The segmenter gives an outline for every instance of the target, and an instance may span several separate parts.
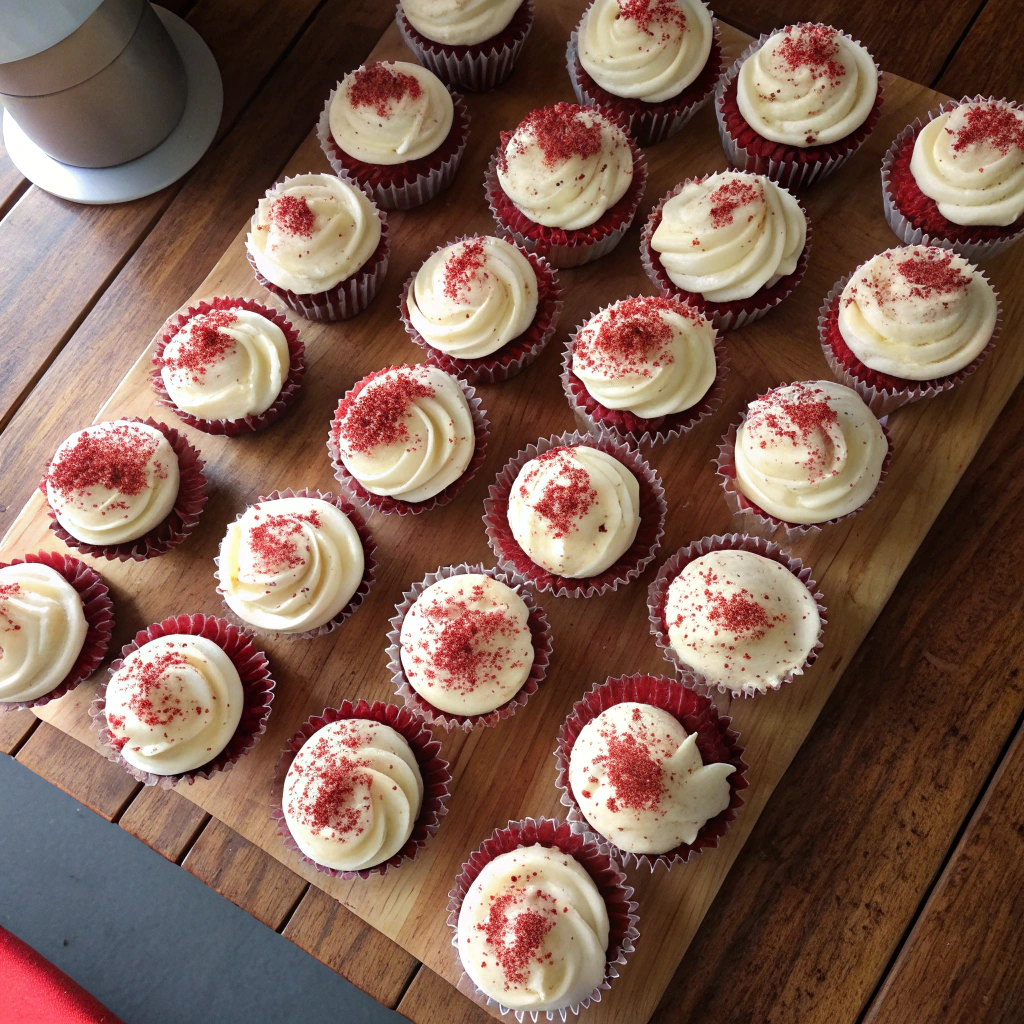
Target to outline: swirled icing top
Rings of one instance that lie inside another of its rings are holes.
[[[433,73],[419,65],[406,62],[378,62],[355,70],[346,76],[335,93],[329,111],[330,132],[336,144],[351,157],[373,164],[392,165],[420,159],[435,151],[447,137],[452,127],[454,113],[453,100],[446,87]]]
[[[776,389],[750,403],[737,435],[734,454],[737,487],[749,500],[773,517],[792,524],[818,524],[846,515],[867,502],[877,486],[889,447],[881,425],[855,391],[829,380],[790,384]]]
[[[569,230],[582,229],[594,223],[626,193],[633,178],[633,156],[625,134],[609,117],[597,110],[565,102],[531,111],[510,136],[503,132],[497,174],[501,187],[516,207],[530,219],[541,225]]]
[[[757,693],[776,687],[787,674],[801,668],[818,640],[821,628],[819,611],[809,589],[784,565],[761,555],[743,550],[724,550],[708,553],[688,563],[669,585],[664,615],[670,643],[680,660],[713,684],[721,684],[734,692]]]
[[[671,281],[685,291],[702,295],[710,302],[726,302],[745,299],[794,272],[806,244],[807,222],[803,210],[793,195],[766,176],[736,171],[724,171],[688,183],[663,205],[662,217],[650,241]]]
[[[972,362],[990,342],[997,321],[998,303],[995,291],[983,275],[964,258],[941,248],[911,246],[880,253],[858,268],[845,287],[838,303],[838,326],[845,343],[862,363],[874,370],[908,380],[929,380],[954,373]]]
[[[1024,110],[1003,101],[964,101],[952,110],[941,114],[922,128],[915,141],[910,168],[917,185],[925,195],[935,200],[940,214],[951,222],[961,225],[1010,226],[1024,213]]]
[[[457,924],[457,944],[463,968],[480,991],[509,1009],[531,1011],[558,1010],[572,1006],[589,997],[604,979],[609,933],[607,905],[589,874],[572,856],[557,849],[533,844],[499,855],[485,865],[466,893]]]
[[[81,600],[77,592],[59,572],[49,566],[38,563],[21,563],[0,568],[0,704],[32,701],[49,693],[64,681],[74,666],[84,643],[88,629]]]
[[[710,389],[716,377],[715,330],[699,312],[687,305],[659,297],[637,297],[620,300],[596,314],[578,331],[572,352],[572,371],[582,382],[590,395],[608,409],[625,409],[639,416],[650,419],[681,412],[697,404]]]
[[[636,854],[662,854],[695,840],[702,826],[729,806],[731,796],[728,778],[736,769],[729,763],[704,764],[696,743],[697,733],[688,733],[682,724],[668,712],[648,704],[627,702],[611,706],[584,726],[571,749],[568,780],[582,812],[594,829],[621,849]]]
[[[513,536],[531,560],[546,570],[565,577],[579,578],[597,575],[614,565],[633,543],[640,523],[639,485],[636,476],[612,455],[585,444],[554,447],[527,462],[519,471],[509,496],[508,519]]]
[[[97,545],[115,545],[140,538],[158,526],[172,510],[179,490],[179,469],[177,456],[163,433],[155,427],[139,422],[119,420],[93,425],[73,434],[60,445],[51,462],[45,481],[48,502],[61,526],[80,541]]]
[[[712,16],[701,0],[594,0],[583,16],[578,29],[578,54],[581,65],[600,87],[617,96],[653,103],[663,102],[676,96],[696,79],[708,60],[714,36]]]
[[[332,436],[345,467],[367,491],[411,502],[423,501],[441,492],[464,473],[475,451],[474,425],[470,408],[461,386],[452,376],[429,364],[393,368],[365,378],[343,399],[332,425]]]
[[[314,294],[329,290],[354,274],[367,262],[379,244],[382,230],[380,215],[376,207],[359,188],[331,174],[306,174],[288,178],[271,188],[259,202],[251,221],[246,246],[260,274],[276,286],[301,294]]]
[[[241,517],[229,525],[220,546],[218,590],[231,610],[246,622],[262,629],[286,633],[302,633],[325,625],[347,606],[360,584],[364,570],[364,554],[359,535],[349,518],[333,503],[313,497],[290,497],[260,502],[246,509]]]
[[[459,358],[478,358],[490,355],[526,331],[535,318],[538,304],[538,286],[536,273],[527,257],[510,242],[491,236],[478,236],[453,243],[432,254],[419,269],[407,297],[409,319],[415,329],[433,348]]]
[[[402,0],[402,8],[408,21],[416,31],[430,40],[451,46],[474,45],[494,37],[505,29],[524,0]]]
[[[107,725],[114,745],[129,764],[156,775],[172,775],[194,770],[213,760],[228,744],[240,723],[244,700],[243,689],[236,667],[221,647],[205,637],[187,634],[170,634],[149,641],[128,655],[108,683],[105,697]]]
[[[424,789],[422,777],[412,749],[404,737],[388,725],[364,719],[346,719],[327,724],[306,741],[290,765],[284,781],[283,808],[286,823],[301,852],[317,863],[336,870],[357,871],[383,864],[402,849],[410,837],[421,807]]]
[[[832,28],[821,24],[797,24],[778,30],[742,64],[737,81],[737,102],[743,118],[764,139],[799,148],[834,143],[850,135],[864,123],[873,108],[878,90],[878,71],[869,52],[861,45]]]

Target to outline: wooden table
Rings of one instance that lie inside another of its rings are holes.
[[[1023,486],[1015,458],[1024,440],[1024,399],[1008,404],[754,829],[653,1019],[761,1022],[1017,1021],[1024,1017],[1019,871],[1024,824],[1021,655],[1024,641],[1017,560],[1024,551]],[[0,530],[6,531],[56,444],[111,392],[166,315],[198,285],[314,121],[330,85],[365,56],[391,19],[391,5],[370,0],[178,0],[167,5],[186,15],[218,55],[225,81],[225,116],[217,144],[185,182],[140,202],[103,209],[72,206],[26,185],[0,148]],[[29,713],[0,715],[0,748],[183,867],[378,998],[418,1021],[486,1021],[487,1015],[328,896],[177,794],[141,788],[122,770]],[[949,93],[1024,95],[1018,51],[1024,36],[1012,0],[951,0],[940,13],[929,3],[871,3],[854,12],[838,0],[808,3],[732,0],[716,4],[718,16],[754,33],[791,19],[832,20],[865,42],[886,69]],[[1010,324],[1003,337],[1014,344],[1018,332]]]

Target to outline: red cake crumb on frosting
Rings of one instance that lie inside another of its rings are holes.
[[[129,422],[83,432],[71,447],[60,453],[59,458],[52,463],[46,476],[46,483],[63,496],[86,495],[93,488],[102,488],[128,496],[140,495],[148,485],[147,468],[158,445],[158,439]],[[166,478],[167,469],[157,460],[152,469],[154,476],[161,479]]]
[[[312,237],[316,218],[304,196],[295,196],[286,194],[273,199],[270,206],[270,219],[273,225],[283,232],[303,237]]]
[[[592,487],[589,473],[571,458],[572,446],[553,447],[533,460],[537,464],[559,461],[560,478],[548,480],[541,494],[532,505],[533,510],[547,522],[548,528],[554,538],[563,537],[576,527],[577,521],[583,518],[596,500],[598,492]],[[525,499],[529,494],[526,484],[541,472],[540,464],[531,469],[519,491]]]
[[[1010,108],[1003,104],[991,103],[969,107],[965,114],[965,124],[957,130],[952,147],[955,152],[962,152],[972,146],[988,143],[1005,155],[1013,148],[1024,150],[1024,121]],[[952,133],[947,126],[946,131]]]
[[[636,22],[642,31],[653,36],[652,23],[665,23],[674,24],[680,31],[685,31],[687,22],[684,11],[680,8],[675,0],[620,0],[618,16]],[[668,33],[662,32],[662,39],[667,38]]]
[[[833,447],[828,437],[829,429],[838,423],[838,415],[825,399],[817,397],[823,392],[804,385],[793,385],[797,392],[795,398],[784,397],[779,391],[771,392],[759,399],[748,415],[747,422],[748,428],[766,432],[780,440],[787,440],[794,444],[811,444],[806,469],[813,475],[826,476],[833,459]],[[762,437],[760,448],[768,448],[769,440]]]
[[[551,167],[575,157],[586,159],[600,152],[602,145],[602,123],[606,120],[598,111],[568,102],[560,102],[551,106],[535,109],[524,118],[514,133],[501,132],[501,151],[499,166],[502,171],[507,170],[507,154],[510,146],[515,146],[519,153],[525,152],[526,145],[522,138],[513,138],[520,133],[531,134],[542,151],[545,165]],[[592,115],[591,123],[586,123],[578,116],[585,112]]]
[[[737,209],[758,201],[762,194],[760,187],[752,183],[740,180],[732,180],[724,183],[713,190],[709,197],[712,205],[711,212],[712,225],[717,229],[733,223],[733,215]]]
[[[527,979],[527,967],[534,961],[541,963],[552,958],[550,951],[542,957],[537,955],[548,932],[554,925],[553,917],[557,917],[557,905],[543,912],[529,908],[522,909],[513,916],[510,911],[525,900],[527,889],[512,885],[492,901],[486,921],[476,925],[485,935],[487,946],[492,949],[495,960],[502,970],[508,985],[524,983]],[[539,889],[532,896],[554,904],[554,898]]]
[[[232,310],[212,309],[209,313],[196,316],[179,330],[177,352],[173,357],[166,354],[162,357],[162,365],[174,372],[184,372],[198,383],[210,367],[220,362],[235,351],[236,344],[233,338],[221,329],[237,322],[237,316]]]
[[[407,96],[414,100],[420,97],[422,89],[416,77],[389,67],[382,63],[374,63],[353,73],[347,93],[350,104],[354,109],[365,106],[372,107],[377,115],[383,118],[389,115],[391,104],[399,101]]]
[[[330,828],[340,835],[361,835],[365,829],[365,821],[372,811],[372,775],[367,769],[370,761],[352,756],[340,755],[334,751],[326,736],[313,738],[308,761],[293,764],[291,771],[303,779],[303,788],[295,787],[288,813],[315,832]],[[359,738],[354,733],[342,743],[354,750],[359,744]]]
[[[303,513],[275,514],[254,517],[258,524],[249,532],[249,543],[262,570],[268,572],[294,568],[303,564],[305,560],[299,552],[297,538],[303,533],[303,525],[308,524],[319,530],[321,523],[320,514],[314,509]]]
[[[484,240],[480,238],[473,238],[462,244],[461,248],[448,257],[445,263],[443,291],[445,295],[453,300],[458,300],[465,292],[484,263]]]
[[[376,384],[372,389],[365,388],[343,403],[338,415],[336,431],[350,453],[366,453],[380,447],[409,441],[409,433],[404,419],[410,408],[417,400],[434,397],[435,389],[408,373],[396,373],[388,379]]]
[[[812,79],[826,78],[833,84],[846,75],[846,68],[834,59],[839,51],[837,33],[830,27],[818,24],[798,26],[798,34],[791,30],[785,36],[775,51],[788,71],[795,74],[802,69],[808,69]]]

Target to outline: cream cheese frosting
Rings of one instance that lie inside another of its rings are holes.
[[[452,127],[454,112],[453,99],[444,84],[432,73],[419,65],[406,62],[380,62],[359,68],[346,76],[333,96],[329,111],[330,132],[336,144],[351,157],[370,164],[394,165],[423,158],[436,150],[447,137]]]
[[[588,998],[604,979],[609,938],[609,922],[606,904],[592,878],[572,856],[555,849],[533,844],[499,855],[486,864],[467,891],[457,922],[457,944],[463,968],[480,991],[508,1009],[535,1012],[568,1008]]]
[[[508,519],[513,536],[532,561],[551,572],[568,578],[592,577],[613,566],[633,543],[640,523],[639,484],[634,474],[614,457],[594,447],[582,444],[552,448],[526,463],[515,478],[509,498]]]
[[[744,299],[774,284],[795,271],[806,243],[807,225],[805,214],[793,195],[766,176],[738,171],[723,171],[686,184],[663,205],[661,220],[650,241],[671,281],[685,291],[702,295],[709,302],[726,302]]]
[[[38,563],[21,563],[0,568],[0,703],[30,702],[49,693],[64,681],[74,666],[82,649],[88,629],[80,596],[61,574],[49,566]]]
[[[1003,101],[965,101],[950,111],[942,113],[923,127],[916,138],[910,164],[911,173],[922,193],[935,200],[940,214],[954,224],[1008,227],[1024,214],[1024,110]]]
[[[177,456],[164,434],[155,427],[141,422],[120,420],[93,425],[73,434],[60,445],[51,462],[45,481],[47,498],[59,524],[77,540],[96,545],[115,545],[140,538],[161,524],[174,507],[179,487],[179,468]]]
[[[476,715],[491,712],[515,696],[527,680],[534,661],[532,637],[528,622],[529,611],[521,596],[508,585],[483,574],[467,573],[440,579],[422,592],[405,616],[400,633],[400,658],[408,682],[427,702],[442,711],[459,715]]]
[[[728,763],[704,764],[696,743],[697,733],[690,733],[668,712],[644,703],[626,702],[608,708],[582,728],[570,753],[569,782],[582,812],[594,829],[621,849],[634,854],[664,854],[683,844],[692,844],[705,824],[729,806],[731,796],[728,778],[736,769]]]
[[[699,312],[684,304],[655,296],[622,299],[596,314],[578,331],[572,350],[571,371],[581,380],[589,394],[605,408],[625,410],[649,420],[688,410],[704,397],[716,379],[715,329]]]
[[[880,423],[854,390],[828,380],[790,384],[776,389],[750,403],[737,433],[734,455],[737,487],[749,500],[770,515],[792,524],[818,524],[846,515],[862,506],[875,492],[889,447]]]
[[[827,26],[818,24],[800,24],[786,27],[774,33],[740,67],[737,84],[737,102],[743,118],[760,136],[771,141],[799,148],[834,143],[850,135],[866,121],[874,105],[878,89],[878,72],[871,56],[865,47]]]
[[[380,215],[373,203],[358,187],[330,174],[306,174],[288,178],[271,188],[260,201],[252,218],[245,245],[259,272],[274,285],[299,294],[313,294],[328,291],[357,272],[369,259],[379,244],[382,231]]]
[[[166,776],[195,770],[213,760],[228,745],[240,722],[244,700],[243,688],[236,667],[221,647],[205,637],[187,634],[171,634],[151,640],[129,654],[108,682],[105,697],[105,715],[113,743],[128,764],[152,774]]]
[[[995,291],[982,274],[963,257],[938,247],[910,246],[878,254],[859,267],[844,288],[838,303],[838,328],[848,347],[864,365],[874,370],[908,380],[929,380],[955,373],[972,362],[987,347],[997,323],[998,303]]]
[[[250,507],[228,527],[220,547],[218,575],[220,581],[218,589],[233,612],[248,623],[262,629],[286,633],[299,633],[318,628],[329,622],[347,606],[361,583],[364,570],[364,554],[358,531],[342,510],[330,502],[314,497],[289,497],[260,502]]]
[[[698,77],[708,60],[714,36],[712,16],[700,0],[595,0],[585,12],[578,29],[578,54],[581,66],[601,88],[614,95],[650,103],[664,102],[678,95]]]
[[[633,156],[625,134],[609,117],[595,109],[563,102],[532,111],[508,138],[502,134],[502,148],[497,165],[497,176],[502,189],[517,208],[530,219],[543,226],[572,230],[584,229],[598,220],[626,194],[633,178]]]
[[[430,40],[450,46],[474,45],[494,37],[505,29],[524,0],[402,0],[401,7],[407,19],[414,29]]]
[[[512,243],[492,236],[479,236],[458,241],[432,254],[419,269],[407,296],[408,317],[413,327],[429,345],[449,355],[465,359],[486,357],[527,331],[536,316],[538,301],[537,276],[528,258]]]
[[[664,613],[669,641],[678,658],[713,684],[719,684],[735,692],[756,693],[777,687],[788,674],[800,670],[819,639],[821,624],[816,602],[807,587],[785,565],[753,552],[742,550],[724,550],[708,553],[688,563],[669,585]]]
[[[422,804],[424,788],[421,774],[410,744],[396,730],[384,724],[364,719],[345,719],[325,725],[306,741],[291,763],[285,777],[282,805],[287,826],[300,850],[315,863],[340,871],[358,871],[381,865],[401,850],[410,837]]]

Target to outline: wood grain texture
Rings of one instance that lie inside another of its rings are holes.
[[[397,1007],[399,1012],[417,1024],[485,1024],[493,1019],[488,1013],[457,991],[443,978],[425,966],[421,967]]]
[[[21,745],[37,725],[38,720],[30,709],[17,711],[0,711],[0,753],[9,754]]]
[[[172,790],[146,786],[141,789],[121,816],[118,823],[125,830],[172,862],[180,860],[195,841],[209,819],[208,815],[198,806]]]
[[[1024,22],[1018,0],[986,0],[977,18],[936,84],[936,88],[954,97],[981,95],[1003,97],[1019,102],[1024,98],[1024,66],[1019,58],[1024,43]]]

